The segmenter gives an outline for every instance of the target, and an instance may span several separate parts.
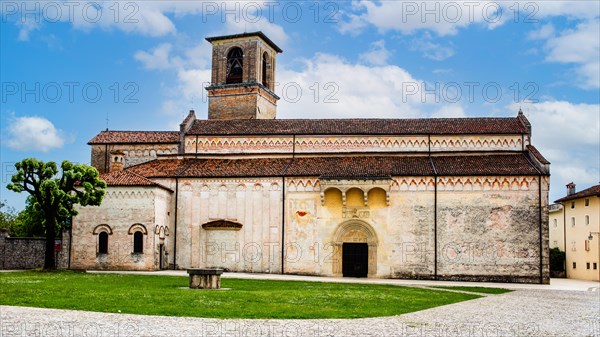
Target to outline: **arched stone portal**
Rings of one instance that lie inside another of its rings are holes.
[[[339,277],[343,276],[343,249],[344,243],[352,244],[361,243],[366,243],[368,248],[368,272],[367,277],[375,277],[377,273],[377,252],[378,240],[375,230],[367,223],[361,220],[353,219],[341,223],[337,228],[333,236],[334,245],[333,274]]]

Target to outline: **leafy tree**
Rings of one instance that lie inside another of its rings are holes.
[[[550,249],[550,270],[553,271],[561,272],[565,270],[565,264],[564,266],[566,256],[565,252],[561,251],[559,248],[555,247],[555,248]]]
[[[14,235],[14,230],[17,220],[17,215],[14,208],[7,206],[6,201],[0,201],[0,229],[6,229],[10,235]]]
[[[43,210],[35,208],[35,200],[31,195],[27,197],[25,209],[19,212],[15,219],[15,223],[13,227],[13,235],[19,237],[46,237],[45,227],[43,226],[44,218]],[[57,229],[70,228],[70,217],[59,217],[57,220]]]
[[[62,161],[60,172],[55,162],[44,162],[33,158],[29,158],[15,164],[17,171],[11,178],[11,183],[7,185],[8,189],[19,193],[24,191],[30,194],[34,210],[43,212],[43,226],[46,238],[44,269],[55,269],[54,253],[53,249],[55,236],[60,230],[61,220],[78,214],[73,205],[79,204],[83,206],[91,205],[96,206],[100,205],[105,193],[106,183],[98,178],[99,174],[95,168],[87,165],[79,164],[74,164],[68,161]]]

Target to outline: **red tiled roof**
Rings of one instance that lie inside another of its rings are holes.
[[[176,176],[185,177],[252,177],[281,176],[290,159],[275,158],[271,159],[267,158],[261,158],[259,159],[240,159],[236,160],[220,159],[168,159],[156,160],[127,168],[127,170],[149,178],[156,177],[174,177]]]
[[[172,192],[170,188],[163,186],[133,172],[127,171],[115,171],[113,172],[107,173],[100,175],[100,179],[105,181],[108,186],[150,186],[163,188]]]
[[[105,143],[122,144],[147,143],[179,143],[179,132],[175,131],[103,131],[88,142],[89,145],[96,144],[107,144]]]
[[[208,37],[205,39],[209,42],[217,41],[222,40],[235,38],[239,38],[257,36],[264,40],[264,41],[276,51],[280,53],[284,52],[270,39],[261,31],[255,31],[257,32],[252,32],[230,35],[222,36]]]
[[[439,176],[452,175],[538,175],[539,173],[523,154],[512,154],[508,155],[470,156],[443,156],[430,158],[423,156],[361,156],[325,157],[269,158],[241,159],[168,159],[156,160],[131,167],[127,170],[149,178],[155,177],[197,177],[201,178],[220,177],[262,177],[285,176],[319,176],[325,178],[360,178],[410,175],[415,176],[433,176],[435,171]]]
[[[287,170],[286,175],[293,176],[320,176],[324,178],[340,178],[351,177],[355,178],[368,177],[381,177],[401,175],[414,175],[418,176],[427,175],[433,175],[433,171],[429,157],[413,157],[379,156],[370,157],[368,156],[360,156],[358,157],[344,157],[296,158]]]
[[[438,175],[442,176],[459,175],[475,176],[480,175],[539,175],[540,173],[525,156],[524,154],[512,154],[508,155],[487,155],[465,156],[449,156],[431,157],[435,166]]]
[[[174,177],[178,176],[193,163],[195,163],[196,159],[163,159],[159,160],[156,160],[132,166],[126,169],[127,170],[148,178],[159,177]]]
[[[600,198],[600,185],[596,185],[589,188],[576,193],[571,195],[569,195],[555,201],[557,203],[573,200],[586,197],[595,196],[599,196]]]
[[[235,120],[196,120],[187,134],[200,135],[283,135],[287,134],[308,135],[364,135],[368,134],[377,135],[416,134],[527,134],[528,130],[518,118],[432,118],[428,119],[307,119],[299,120],[285,119],[263,120],[257,119]]]
[[[528,145],[527,148],[530,152],[540,163],[546,165],[551,163],[537,150],[537,148],[532,145]]]

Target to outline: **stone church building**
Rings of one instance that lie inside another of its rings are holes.
[[[179,131],[103,131],[91,140],[92,162],[108,185],[106,197],[100,207],[84,207],[73,221],[71,268],[130,270],[147,270],[221,267],[233,272],[277,273],[351,277],[401,278],[549,283],[549,269],[547,211],[550,163],[531,145],[531,125],[520,111],[515,118],[381,119],[275,119],[278,97],[274,92],[276,56],[283,51],[261,32],[206,38],[213,45],[211,85],[207,87],[209,102],[208,120],[197,120],[193,111],[182,121]]]

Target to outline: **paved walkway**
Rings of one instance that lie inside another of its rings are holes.
[[[517,289],[513,292],[444,306],[398,316],[347,320],[268,320],[214,319],[116,314],[64,310],[0,306],[0,336],[210,336],[413,336],[569,336],[589,336],[600,337],[600,293],[597,289],[599,283],[573,280],[552,280],[551,285],[527,285],[492,283],[446,282],[427,281],[370,279],[366,280],[328,278],[282,275],[247,274],[227,273],[224,277],[350,282],[378,283],[425,286],[432,285],[465,285],[490,286]],[[165,271],[153,274],[182,276],[184,272]]]

